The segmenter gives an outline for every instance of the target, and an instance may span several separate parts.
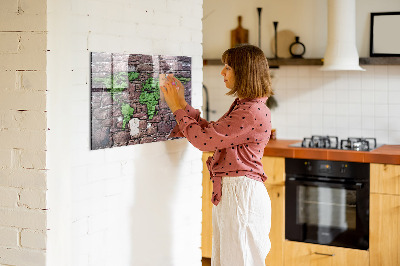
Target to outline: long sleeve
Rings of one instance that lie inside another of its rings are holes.
[[[205,127],[208,126],[209,122],[206,120],[200,117],[200,111],[187,104],[184,110],[188,116],[192,118],[196,121],[198,122],[201,127]],[[172,131],[171,132],[169,137],[185,137],[180,130],[179,125],[176,125]]]
[[[257,122],[254,116],[249,109],[236,108],[232,110],[233,111],[216,122],[208,123],[207,126],[202,125],[192,117],[190,116],[182,109],[178,110],[174,113],[176,119],[179,123],[180,132],[191,142],[191,144],[202,151],[208,151],[232,147],[232,149],[236,146],[249,142],[254,141],[251,131],[254,131],[256,123]],[[262,123],[258,126],[263,126]]]

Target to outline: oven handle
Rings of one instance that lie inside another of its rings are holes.
[[[288,177],[287,180],[288,181],[299,183],[306,185],[320,185],[318,184],[325,185],[330,185],[330,184],[343,186],[346,187],[356,189],[360,189],[363,187],[363,183],[361,182],[351,183],[343,182],[325,181],[317,180],[313,181],[305,180],[302,178],[292,177]]]

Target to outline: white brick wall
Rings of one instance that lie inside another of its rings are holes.
[[[85,0],[48,1],[48,64],[47,68],[48,106],[47,162],[48,174],[48,217],[47,264],[60,266],[81,265],[119,265],[123,266],[138,265],[201,265],[201,153],[189,145],[186,140],[179,140],[100,150],[90,151],[90,61],[89,52],[102,52],[183,55],[192,57],[192,100],[195,107],[201,107],[202,61],[202,0],[152,0],[148,1],[114,0],[93,1]]]
[[[19,230],[15,228],[10,228],[0,227],[0,247],[12,247],[17,248],[19,244]]]
[[[45,252],[41,250],[37,250],[24,248],[21,249],[7,248],[0,247],[0,256],[2,259],[2,264],[7,266],[10,265],[45,265]]]
[[[46,135],[46,38],[46,1],[35,1],[34,4],[28,1],[20,1],[6,0],[0,2],[0,81],[0,154],[0,265],[45,265],[45,249],[47,217],[46,210]]]
[[[46,235],[45,231],[33,230],[32,230],[25,229],[21,231],[21,246],[24,247],[34,249],[42,249],[42,250],[46,249]]]
[[[18,202],[19,198],[18,191],[20,191],[16,188],[8,187],[0,187],[0,207],[13,208],[17,207]]]
[[[182,55],[193,56],[193,106],[201,106],[202,61],[201,31],[202,1],[161,0],[157,1],[75,1],[51,2],[43,1],[35,2],[4,0],[0,7],[0,79],[0,169],[0,265],[44,265],[47,256],[47,265],[195,265],[200,263],[201,173],[200,153],[181,140],[170,143],[159,143],[94,152],[89,152],[89,51]],[[151,219],[157,233],[147,226],[148,215]],[[51,228],[46,252],[47,227]],[[159,161],[158,168],[154,168],[154,160]],[[50,131],[46,143],[46,131],[49,127]],[[192,211],[188,221],[188,206]],[[48,123],[46,113],[50,118]]]

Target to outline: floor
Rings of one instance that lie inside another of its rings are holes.
[[[204,258],[203,256],[202,261],[202,266],[211,266],[211,259],[209,258]]]

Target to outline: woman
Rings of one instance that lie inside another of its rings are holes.
[[[263,183],[266,179],[261,162],[264,149],[268,142],[270,136],[271,124],[270,111],[266,105],[266,100],[272,93],[268,64],[265,56],[259,48],[251,45],[244,45],[226,50],[222,56],[222,61],[225,65],[221,72],[225,85],[229,90],[227,95],[232,95],[237,97],[226,114],[215,122],[208,122],[200,117],[200,112],[187,104],[184,98],[184,87],[177,79],[169,76],[165,85],[161,88],[167,103],[173,113],[178,124],[171,136],[185,136],[191,144],[202,151],[214,151],[214,155],[208,159],[207,164],[213,184],[213,193],[212,197],[213,207],[213,240],[212,265],[234,266],[238,265],[265,265],[265,259],[270,249],[269,235],[271,219],[271,203],[266,189]]]

